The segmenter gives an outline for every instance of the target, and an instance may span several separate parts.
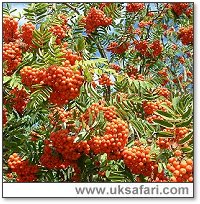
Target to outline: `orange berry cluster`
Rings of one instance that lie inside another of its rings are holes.
[[[66,31],[70,28],[67,25],[67,20],[66,16],[62,15],[61,14],[58,18],[62,21],[62,24],[60,25],[55,25],[50,28],[50,32],[52,32],[57,38],[56,37],[56,42],[57,44],[61,44],[62,39],[66,37]]]
[[[119,72],[121,69],[119,65],[112,63],[111,62],[110,67],[116,71],[117,72]]]
[[[187,77],[188,77],[192,78],[193,76],[193,75],[191,71],[186,71]]]
[[[44,143],[45,143],[44,148],[44,150],[42,155],[40,158],[40,164],[46,168],[51,169],[65,169],[69,167],[70,165],[74,170],[73,175],[71,179],[73,181],[79,181],[80,170],[76,162],[71,160],[66,160],[59,155],[54,149],[52,146],[51,142],[49,140],[45,140]]]
[[[163,96],[168,99],[169,98],[171,94],[169,90],[167,88],[163,87],[161,88],[157,88],[156,90],[158,91],[158,95]]]
[[[166,67],[162,69],[163,70],[158,71],[158,75],[160,75],[162,79],[162,81],[161,85],[164,86],[169,82],[169,80],[167,70],[168,70]]]
[[[174,174],[173,175],[170,179],[172,182],[192,182],[193,180],[193,160],[191,159],[186,159],[188,160],[182,159],[179,160],[175,157],[172,157],[168,159],[167,169]]]
[[[174,154],[176,157],[180,157],[182,155],[182,151],[178,150],[177,149],[174,153]]]
[[[151,54],[147,51],[148,47],[148,43],[147,40],[142,40],[144,41],[134,41],[135,47],[136,51],[137,50],[143,55],[147,57],[151,56],[149,55]]]
[[[140,21],[138,25],[140,28],[141,28],[152,25],[154,23],[151,21]]]
[[[57,17],[62,21],[62,25],[66,25],[68,21],[67,16],[63,15],[65,14],[61,14]]]
[[[24,67],[20,72],[22,79],[22,83],[30,87],[31,85],[36,84],[42,84],[47,85],[52,87],[53,91],[50,96],[49,101],[55,104],[59,105],[63,105],[67,103],[71,100],[75,98],[79,95],[79,91],[82,84],[83,84],[83,80],[84,78],[81,74],[79,70],[74,71],[72,66],[70,65],[69,61],[66,61],[64,66],[51,65],[51,66],[46,69],[37,70],[30,67]]]
[[[115,54],[122,54],[127,51],[130,45],[130,43],[128,42],[124,42],[120,44],[119,44],[116,42],[112,42],[108,45],[107,50],[108,51],[109,51]]]
[[[33,46],[32,40],[33,38],[33,31],[35,30],[35,26],[31,23],[30,22],[28,23],[23,24],[21,28],[21,33],[22,31],[21,37],[23,40],[23,41],[26,45],[26,50],[27,50],[31,47]]]
[[[113,83],[107,74],[102,74],[100,78],[99,79],[99,84],[102,85],[110,86],[114,84]]]
[[[188,26],[190,27],[181,27],[178,32],[178,37],[181,41],[183,45],[187,45],[193,43],[193,26]]]
[[[7,120],[8,112],[6,108],[3,108],[3,126],[5,126],[7,122],[8,118]]]
[[[152,49],[152,54],[154,58],[160,55],[163,49],[163,47],[160,41],[161,40],[155,40],[150,46],[151,51]]]
[[[164,171],[161,172],[156,174],[155,177],[151,182],[169,182],[169,178],[166,176]]]
[[[139,28],[136,29],[134,28],[133,27],[132,25],[127,28],[127,33],[132,34],[136,34],[140,36],[142,33],[141,29]]]
[[[185,12],[185,13],[189,18],[193,12],[193,8],[188,8]]]
[[[98,174],[99,176],[104,177],[106,176],[106,172],[104,171],[99,171]]]
[[[52,109],[50,114],[49,115],[50,120],[52,125],[57,126],[58,123],[61,122],[63,123],[68,121],[72,116],[72,111],[65,111],[64,108],[58,107],[56,107]],[[72,123],[74,124],[67,124],[67,126],[68,128],[73,126],[76,124]]]
[[[107,16],[105,14],[102,10],[94,8],[93,6],[89,11],[86,17],[84,17],[82,21],[86,24],[85,25],[84,28],[85,26],[86,31],[88,34],[94,31],[100,26],[105,26],[103,27],[109,26],[112,22],[112,18],[105,17]]]
[[[164,24],[163,23],[162,27],[165,31],[166,30],[168,29],[168,25]]]
[[[166,36],[167,35],[172,35],[173,34],[175,30],[174,27],[170,27],[172,28],[168,28],[166,31],[165,30],[163,34]],[[173,49],[175,49],[174,45],[173,44]],[[177,46],[176,47],[177,49]]]
[[[29,66],[27,66],[23,67],[20,71],[21,79],[22,83],[29,87],[30,89],[32,85],[39,84],[44,84],[44,82],[46,79],[46,70],[42,69],[33,69],[33,68]]]
[[[56,36],[57,36],[56,42],[57,44],[61,44],[61,41],[64,37],[65,39],[66,33],[66,29],[67,31],[68,27],[66,24],[65,26],[59,25],[55,25],[50,28],[50,32],[51,32]]]
[[[6,176],[8,179],[13,179],[13,174],[11,173],[7,173]]]
[[[128,141],[128,132],[129,134],[128,126],[124,121],[118,118],[117,119],[113,119],[112,121],[108,123],[105,129],[105,132],[103,136],[95,136],[90,140],[88,142],[92,151],[96,154],[107,153],[107,158],[112,160],[116,160],[121,158],[123,150]]]
[[[125,164],[130,170],[133,174],[141,174],[145,176],[150,176],[155,173],[157,172],[157,166],[155,162],[153,161],[151,161],[150,154],[151,147],[149,146],[146,147],[142,145],[138,146],[134,146],[131,148],[125,148],[123,154],[123,159]]]
[[[179,127],[175,129],[175,139],[178,143],[179,141],[179,140],[183,139],[185,136],[189,131],[190,130],[186,127]]]
[[[91,84],[93,88],[96,88],[97,87],[97,83],[95,81],[91,81]]]
[[[138,80],[143,81],[144,79],[144,75],[140,74],[139,74],[135,76],[134,77],[133,75],[129,78]]]
[[[157,139],[156,143],[160,148],[161,149],[169,149],[171,144],[170,143],[170,139],[168,138],[161,138],[161,137]]]
[[[75,141],[76,136],[70,136],[68,128],[64,130],[59,130],[50,134],[50,139],[52,143],[52,146],[55,148],[56,152],[60,153],[63,157],[64,160],[72,160],[72,161],[76,160],[80,157],[82,153],[88,154],[90,149],[90,148],[86,141],[75,142],[74,139]]]
[[[21,41],[17,40],[14,42],[4,43],[3,48],[3,61],[7,62],[6,63],[6,73],[7,75],[11,75],[16,69],[17,67],[20,63],[22,59],[22,50],[20,46],[20,42]]]
[[[110,106],[108,107],[104,107],[102,108],[104,115],[105,119],[109,121],[113,121],[112,120],[117,118],[117,114],[114,106]]]
[[[153,123],[155,119],[156,120],[163,120],[163,118],[161,116],[153,114],[154,115],[148,115],[146,118],[146,119],[149,123]]]
[[[173,129],[167,128],[162,131],[164,131],[169,132],[174,134],[175,137],[173,139],[174,142],[178,142],[185,137],[185,136],[189,131],[190,130],[186,127],[178,127]]]
[[[127,68],[127,73],[129,77],[134,76],[136,76],[138,73],[138,69],[131,65],[130,64]]]
[[[93,119],[94,121],[101,110],[102,111],[106,120],[111,121],[112,121],[112,120],[117,118],[117,114],[116,113],[115,108],[114,106],[106,107],[104,106],[104,102],[100,101],[99,103],[93,103],[86,111],[81,117],[81,119],[87,123],[89,122],[90,115],[92,115]]]
[[[24,110],[26,106],[29,101],[29,94],[25,91],[27,90],[23,89],[14,88],[14,89],[10,91],[11,98],[6,101],[6,103],[9,102],[9,104],[12,104],[12,107],[19,113],[23,113]]]
[[[169,79],[167,78],[162,78],[162,82],[161,85],[164,86],[169,82]]]
[[[144,3],[128,3],[126,7],[126,11],[129,12],[137,12],[144,9],[145,5]]]
[[[36,175],[39,170],[38,166],[30,164],[28,160],[22,160],[22,158],[16,153],[14,153],[9,157],[8,162],[8,166],[11,168],[12,172],[16,172],[17,176],[17,181],[20,182],[29,182],[36,181],[37,179],[37,175]]]
[[[173,44],[172,47],[174,50],[177,50],[178,46],[175,44]]]
[[[62,158],[57,154],[56,153],[50,145],[51,144],[49,140],[45,140],[44,142],[45,144],[43,153],[40,159],[40,164],[45,167],[49,169],[63,169],[67,168],[70,164],[69,161],[66,161],[62,160]]]
[[[158,74],[163,77],[167,77],[168,75],[167,70],[168,70],[165,66],[162,70],[158,71]]]
[[[140,74],[139,75],[138,69],[130,65],[126,68],[128,69],[127,75],[133,80],[139,80],[143,81],[144,79],[144,75]]]
[[[19,39],[18,24],[18,23],[13,17],[9,16],[4,16],[3,19],[3,39],[5,43],[7,43],[15,41],[15,40]]]
[[[160,41],[158,40],[153,41],[150,45],[147,41],[148,40],[145,40],[141,41],[134,41],[135,47],[136,51],[137,50],[143,55],[147,57],[152,57],[154,58],[160,55],[163,49],[163,47]],[[148,51],[151,50],[151,53]]]
[[[69,61],[72,66],[75,65],[76,60],[77,61],[81,61],[82,59],[83,58],[79,55],[73,53],[72,50],[68,49],[67,51],[65,48],[62,48],[61,51],[62,51],[64,55],[61,57],[64,58]]]
[[[10,156],[8,160],[8,165],[11,169],[15,169],[17,166],[17,165],[21,164],[22,160],[20,156],[16,153],[14,153],[11,155]]]
[[[174,84],[175,83],[178,83],[180,81],[181,83],[183,79],[183,75],[181,73],[179,76],[173,79]]]
[[[172,106],[172,104],[169,100],[165,99],[166,100],[159,100],[154,102],[152,101],[143,101],[142,106],[144,111],[147,116],[146,115],[146,120],[150,123],[154,123],[152,122],[156,119],[160,120],[164,120],[163,119],[161,116],[153,114],[158,110],[161,110],[165,112],[166,110],[163,106],[162,108],[162,104],[165,104],[170,107]]]
[[[147,101],[143,101],[142,105],[145,113],[148,115],[151,115],[152,114],[159,109],[159,104],[158,106],[157,102]]]
[[[180,16],[183,12],[184,14],[189,5],[188,3],[172,3],[172,10],[177,14],[175,15]]]
[[[149,12],[148,11],[147,16],[152,17],[154,16],[154,13],[153,12]]]
[[[79,94],[80,90],[81,85],[82,86],[84,78],[79,70],[74,71],[72,66],[69,64],[63,67],[61,65],[60,67],[54,65],[50,66],[47,70],[46,80],[46,84],[52,87],[53,91],[50,96],[49,101],[55,104],[59,105],[63,105],[69,102],[69,100],[75,99]]]
[[[178,58],[179,62],[182,64],[186,63],[185,62],[185,58],[182,56]]]

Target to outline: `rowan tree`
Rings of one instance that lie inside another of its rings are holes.
[[[193,182],[193,3],[25,3],[23,9],[23,13],[18,13],[12,8],[12,4],[4,3],[3,8],[3,167],[4,181],[9,182],[178,182]]]

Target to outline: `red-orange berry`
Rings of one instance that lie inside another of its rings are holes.
[[[105,13],[102,10],[94,8],[95,7],[91,7],[88,13],[87,12],[87,16],[82,19],[82,22],[86,23],[85,24],[85,28],[87,33],[90,33],[96,30],[99,26],[103,26],[104,27],[109,26],[112,22],[112,18],[110,18],[106,17]]]
[[[193,26],[188,26],[190,27],[181,27],[178,32],[178,37],[181,41],[183,45],[187,45],[193,43]]]
[[[108,45],[107,50],[107,51],[111,52],[115,54],[122,54],[127,51],[130,45],[130,43],[128,42],[124,42],[120,44],[116,42],[112,42]]]
[[[182,152],[180,150],[176,150],[174,153],[175,156],[178,157],[182,155]]]
[[[36,181],[37,179],[37,175],[36,175],[39,170],[38,166],[36,165],[30,164],[28,160],[22,160],[22,159],[18,154],[14,153],[12,156],[11,154],[8,160],[8,165],[11,169],[13,173],[14,171],[17,175],[17,181],[20,182],[29,182]]]
[[[127,12],[137,12],[144,9],[145,6],[144,3],[128,3],[126,7]]]
[[[18,39],[19,39],[18,24],[18,22],[11,16],[5,15],[7,16],[3,16],[3,41],[6,43],[12,42]]]
[[[21,29],[22,35],[21,33],[21,38],[22,38],[24,43],[26,44],[25,48],[27,48],[24,50],[27,50],[31,47],[33,46],[32,40],[33,38],[33,32],[35,29],[35,27],[32,23],[28,22],[30,23],[26,23],[22,25]]]

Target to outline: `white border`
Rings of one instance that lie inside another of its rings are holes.
[[[181,198],[179,197],[193,198],[193,183],[3,183],[3,197],[15,198],[20,197],[74,197],[72,198],[81,197],[91,197],[95,198],[110,197],[114,198],[115,197],[130,197],[128,198],[137,197],[135,198],[144,197],[142,198],[149,197],[171,197],[175,198],[176,197]],[[99,188],[106,190],[102,193],[98,193]],[[93,192],[87,193],[86,189],[87,190],[94,190]],[[54,192],[56,188],[56,193]]]
[[[200,124],[199,116],[200,114],[200,107],[198,103],[200,100],[200,91],[199,93],[200,88],[199,83],[200,85],[200,68],[199,57],[200,39],[198,34],[200,33],[200,1],[196,0],[192,1],[183,0],[180,2],[194,2],[195,4],[195,46],[194,44],[195,52],[195,81],[194,79],[195,85],[195,98],[194,96],[195,104],[195,111],[194,115],[195,119],[195,190],[194,194],[196,199],[180,199],[175,201],[178,202],[182,203],[198,202],[199,204],[200,198],[199,190],[200,188],[200,173],[199,169],[200,157],[200,149],[199,151],[200,143],[200,132],[197,124]],[[20,203],[27,202],[29,203],[37,201],[37,203],[40,203],[40,201],[36,200],[35,201],[30,199],[15,199],[9,200],[5,199],[1,199],[1,203],[7,202]],[[148,202],[152,202],[165,203],[170,204],[168,203],[172,201],[171,200],[159,199],[155,199],[148,199]],[[94,200],[83,199],[81,200],[71,200],[73,203],[76,202],[80,203],[80,201],[82,202],[86,201],[87,203],[89,202],[96,203],[104,201],[102,200]],[[54,204],[55,200],[53,199],[43,199],[42,198],[41,203],[47,202],[49,203],[53,202]],[[175,2],[175,0],[161,1],[148,1],[144,0],[143,2]],[[122,199],[115,199],[113,200],[109,199],[109,203],[115,202],[123,202],[123,201]],[[31,2],[33,1],[27,0],[16,0],[15,2]],[[57,190],[55,187],[54,191],[54,195],[59,194],[59,187]],[[127,200],[128,199],[124,200],[124,201],[129,202],[133,203],[134,201],[139,200],[137,199],[131,200],[133,199]],[[0,39],[2,39],[2,26],[0,26]],[[115,2],[117,1],[109,0],[104,0],[104,2]],[[60,199],[59,202],[65,202],[65,204],[67,200],[66,200]],[[37,0],[37,2],[47,2],[44,0]],[[92,1],[88,0],[84,2],[97,2],[96,0]],[[0,4],[0,13],[2,10],[2,4]],[[132,2],[129,0],[125,0],[127,1],[119,1],[122,2]],[[77,0],[75,1],[72,2],[82,2],[84,1]],[[2,101],[2,94],[0,91],[0,97]],[[11,2],[15,3],[12,1],[6,1],[6,0],[2,2]],[[2,124],[0,124],[0,130],[2,130]],[[56,2],[63,2],[61,1],[55,0],[53,1]],[[2,140],[0,140],[0,145],[2,148],[2,143],[1,145]],[[2,62],[2,55],[0,55],[0,59]],[[0,81],[2,81],[2,77],[0,74]],[[0,103],[0,107],[2,110],[2,103]],[[21,190],[25,195],[25,191],[21,189]],[[142,201],[142,202],[146,203],[146,199]],[[65,0],[62,1],[64,2],[71,2]],[[2,150],[0,154],[2,158]],[[136,0],[135,2],[142,2]],[[0,168],[2,169],[2,162]],[[1,188],[0,190],[2,190],[2,186],[1,184]],[[14,187],[17,189],[18,187],[19,186]],[[1,176],[1,180],[2,182],[2,178]],[[40,187],[37,188],[41,189]],[[70,200],[69,198],[68,201],[70,201]],[[44,190],[43,188],[42,191]]]

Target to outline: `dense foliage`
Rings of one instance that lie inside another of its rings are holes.
[[[19,13],[8,4],[3,4],[3,156],[3,167],[4,181],[11,182],[139,182],[193,182],[193,82],[192,78],[193,66],[193,3],[26,3],[23,8],[23,12]]]

